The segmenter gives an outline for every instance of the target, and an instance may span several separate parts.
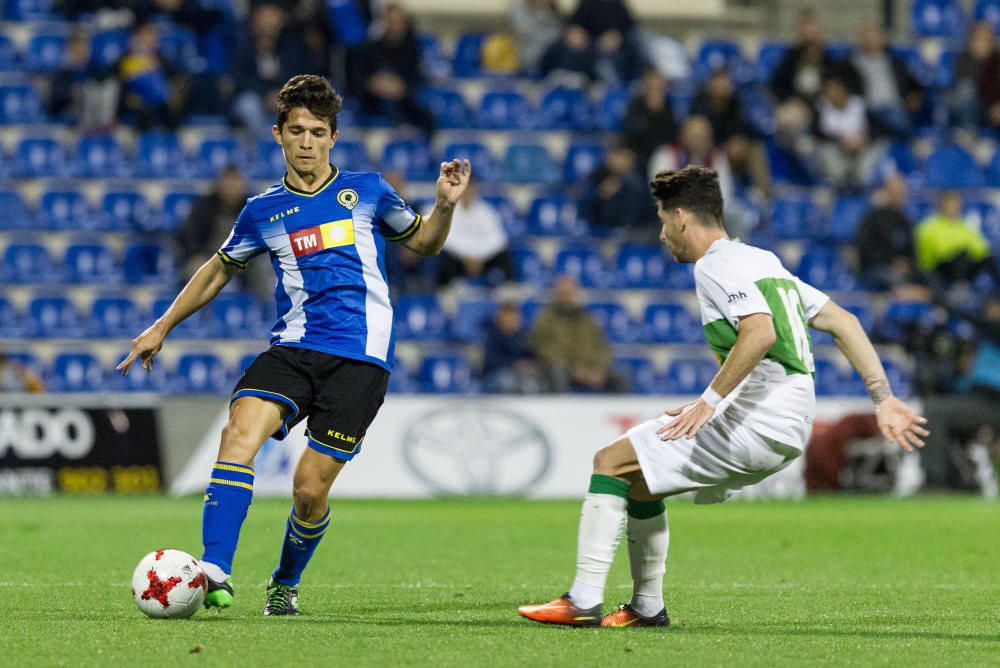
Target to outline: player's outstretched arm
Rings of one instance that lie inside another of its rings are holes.
[[[929,432],[923,426],[928,421],[914,412],[894,395],[879,357],[857,317],[830,300],[823,307],[809,323],[814,328],[832,334],[839,348],[864,381],[876,409],[876,418],[883,436],[909,452],[915,447],[924,447],[923,439]]]
[[[439,177],[436,183],[436,199],[434,209],[422,222],[414,234],[403,242],[404,246],[423,256],[437,255],[443,247],[450,230],[454,208],[464,193],[471,175],[471,166],[468,160],[460,161],[456,159],[449,162],[441,163]]]
[[[215,255],[200,268],[181,291],[167,310],[159,319],[131,342],[131,348],[128,355],[116,368],[125,376],[136,359],[141,358],[143,367],[149,372],[155,356],[161,349],[164,339],[171,330],[186,318],[211,301],[240,269],[223,262],[219,256]]]

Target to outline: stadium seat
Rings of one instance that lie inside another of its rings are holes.
[[[438,36],[433,33],[420,33],[418,36],[422,71],[433,80],[446,79],[451,73],[451,64],[444,53]]]
[[[620,132],[630,99],[629,91],[625,88],[612,87],[607,90],[594,109],[593,123],[596,128],[605,132]]]
[[[532,127],[532,112],[529,102],[522,93],[515,91],[489,91],[484,94],[480,104],[478,117],[480,127],[485,129],[500,130],[526,130]]]
[[[492,206],[493,206],[499,214],[502,220],[505,229],[509,237],[520,237],[526,232],[525,224],[517,209],[513,203],[508,197],[500,195],[488,195],[481,198]]]
[[[622,305],[611,302],[589,303],[586,308],[600,325],[611,343],[618,344],[635,343],[640,337],[639,328],[634,325]]]
[[[105,193],[102,199],[100,217],[100,227],[105,230],[119,232],[143,229],[150,219],[150,213],[148,204],[144,196],[138,191],[112,191]]]
[[[1000,247],[1000,212],[996,206],[988,201],[966,201],[964,208],[964,217],[968,224],[975,229],[979,229],[995,249]]]
[[[144,132],[138,139],[136,153],[137,158],[135,173],[139,178],[180,178],[188,175],[184,152],[177,134],[166,131]]]
[[[986,169],[986,177],[988,181],[988,185],[993,188],[1000,188],[1000,147],[994,153],[990,162]]]
[[[420,341],[439,340],[444,338],[447,324],[446,317],[436,297],[432,295],[405,295],[400,298],[394,310],[396,330],[396,335],[399,340],[415,340]]]
[[[604,162],[604,148],[599,144],[591,142],[573,142],[567,149],[563,167],[563,180],[568,184],[573,184],[587,177]]]
[[[0,230],[20,230],[31,229],[34,223],[22,197],[18,191],[0,191],[0,209],[3,213],[0,217]]]
[[[958,39],[964,37],[966,29],[966,19],[960,3],[956,0],[915,0],[911,8],[911,27],[916,34],[922,37],[941,37]]]
[[[460,93],[455,90],[439,87],[424,87],[419,94],[418,100],[430,110],[434,117],[436,126],[441,129],[464,129],[474,127],[475,123],[472,114]]]
[[[976,22],[983,21],[989,23],[993,26],[995,32],[1000,32],[1000,0],[978,0],[974,9],[974,17]]]
[[[140,331],[141,317],[137,306],[134,301],[124,296],[102,296],[96,298],[91,305],[88,323],[88,335],[99,338],[130,338]]]
[[[242,356],[238,362],[236,368],[237,376],[241,375],[249,368],[259,355],[259,353],[251,353]]]
[[[47,31],[35,33],[29,40],[25,52],[25,64],[28,71],[39,73],[49,73],[57,71],[63,65],[67,42],[66,34],[62,32]]]
[[[544,145],[532,143],[511,143],[507,148],[504,161],[504,177],[507,182],[515,184],[550,184],[559,179],[559,169]]]
[[[39,96],[33,87],[29,85],[0,85],[0,124],[30,124],[44,122],[45,118]]]
[[[199,55],[197,34],[191,28],[173,23],[162,22],[158,24],[158,47],[161,56],[175,68],[186,74],[197,74],[203,71],[206,66],[205,60]]]
[[[35,21],[51,20],[55,3],[54,0],[7,0],[3,5],[4,13],[3,11],[4,18],[13,21],[22,21],[26,22]]]
[[[125,28],[115,28],[95,33],[91,39],[91,63],[100,71],[108,71],[124,55],[129,39],[129,30]]]
[[[881,186],[888,177],[901,176],[909,179],[918,172],[919,163],[909,143],[901,141],[892,141],[882,155],[878,157],[873,166],[867,185],[871,187]]]
[[[53,190],[44,193],[39,200],[37,218],[40,227],[47,230],[75,230],[88,229],[93,226],[94,218],[91,214],[88,204],[80,192],[73,190]]]
[[[226,368],[217,355],[202,353],[193,353],[180,356],[174,369],[171,380],[168,384],[168,388],[171,392],[179,394],[221,394],[232,390],[232,379],[228,373]]]
[[[26,323],[22,315],[14,304],[4,297],[0,297],[0,339],[20,339],[28,334]]]
[[[626,378],[630,391],[637,394],[656,394],[661,392],[663,385],[660,381],[653,365],[648,359],[640,357],[619,357],[614,360],[614,370]]]
[[[158,225],[158,229],[170,231],[175,230],[183,221],[189,215],[194,202],[199,196],[197,192],[179,191],[177,192],[170,192],[165,195],[163,202],[161,218],[158,222],[151,217],[149,224]],[[140,225],[144,229],[148,229],[144,226]]]
[[[61,276],[59,267],[54,261],[47,247],[43,245],[31,242],[14,242],[7,244],[4,254],[3,268],[6,282],[21,284],[42,284],[59,282]]]
[[[258,140],[255,157],[250,166],[248,176],[255,179],[275,181],[284,174],[286,167],[282,147],[269,138]]]
[[[813,248],[803,253],[801,257],[795,274],[805,282],[821,290],[851,290],[855,284],[854,276],[847,269],[835,246],[823,246]]]
[[[915,45],[909,44],[894,44],[887,47],[890,54],[901,60],[906,66],[908,72],[920,82],[923,86],[933,86],[935,77],[935,70],[929,63],[925,61],[919,49]]]
[[[215,338],[219,333],[219,325],[214,318],[214,311],[210,308],[202,308],[184,320],[172,330],[171,336],[181,339],[198,339]],[[167,310],[175,298],[176,293],[169,293],[155,299],[152,304],[150,315],[152,319],[160,318]]]
[[[841,196],[835,201],[830,219],[830,232],[833,239],[841,242],[853,240],[858,224],[861,219],[871,206],[867,198],[859,196]]]
[[[666,375],[666,384],[665,391],[669,394],[678,394],[699,395],[708,387],[718,371],[719,366],[715,361],[704,359],[674,359],[668,367]]]
[[[174,282],[176,275],[176,263],[173,253],[164,247],[149,243],[138,242],[127,246],[123,255],[122,266],[126,282],[135,285],[168,285]]]
[[[39,338],[77,338],[86,335],[86,330],[82,318],[73,303],[63,296],[40,296],[32,299],[28,304],[27,311],[33,336]]]
[[[667,258],[658,246],[646,245],[626,245],[619,250],[616,261],[616,278],[619,285],[626,288],[663,288],[666,283],[667,263],[672,261]]]
[[[120,177],[128,175],[129,167],[123,151],[113,136],[109,135],[89,135],[81,137],[77,145],[75,161],[75,170],[77,175],[88,178],[105,178]]]
[[[56,392],[96,392],[104,390],[104,370],[103,365],[97,357],[92,354],[83,352],[64,352],[56,355],[53,359],[50,373],[47,379],[47,389]]]
[[[399,394],[405,394],[414,393],[419,390],[419,386],[413,378],[406,363],[402,360],[397,358],[389,379],[388,388],[388,393]]]
[[[529,247],[522,246],[511,248],[511,256],[516,282],[535,285],[548,285],[551,280],[551,271],[537,251]]]
[[[537,197],[532,203],[529,212],[527,221],[528,233],[539,236],[580,236],[586,232],[586,225],[578,218],[576,204],[561,193]]]
[[[538,114],[540,129],[580,131],[589,129],[591,124],[590,107],[587,97],[584,91],[574,88],[556,87],[545,93],[540,100]]]
[[[929,303],[912,301],[894,301],[889,303],[881,318],[876,322],[875,329],[876,338],[881,341],[905,344],[910,333],[915,325],[929,320],[933,308]]]
[[[693,263],[689,263],[685,264],[669,260],[665,266],[666,270],[666,288],[674,290],[693,290],[695,287]]]
[[[814,379],[816,392],[817,396],[827,396],[842,395],[846,393],[844,389],[846,384],[844,379],[844,375],[838,366],[833,361],[821,358],[814,359],[815,369]]]
[[[338,140],[331,151],[331,162],[338,167],[346,171],[368,171],[370,166],[366,148],[363,142]],[[274,172],[270,178],[275,179],[284,173],[284,165],[282,162],[281,171]]]
[[[19,67],[17,48],[12,40],[5,34],[0,34],[0,72],[7,72],[16,71]]]
[[[463,300],[458,303],[451,325],[451,333],[454,340],[465,343],[474,343],[481,342],[486,324],[493,316],[497,307],[496,301],[492,299],[477,299],[473,300]]]
[[[121,279],[116,261],[110,250],[100,243],[75,243],[67,246],[62,263],[66,272],[66,280],[70,283],[109,286],[119,283]]]
[[[21,140],[18,145],[16,153],[18,163],[15,169],[16,175],[29,178],[38,177],[53,177],[66,176],[71,173],[71,164],[66,150],[62,143],[55,139],[47,137],[29,137]]]
[[[222,293],[212,301],[210,306],[215,321],[219,327],[218,335],[225,338],[258,338],[265,334],[268,327],[273,323],[266,320],[263,306],[257,298],[250,294],[242,293]]]
[[[725,39],[708,39],[701,43],[695,58],[695,78],[704,79],[715,70],[728,69],[734,64],[742,59],[740,47],[736,42]]]
[[[559,250],[556,255],[554,265],[556,275],[564,275],[573,277],[583,288],[597,288],[608,287],[610,282],[613,278],[607,270],[602,256],[598,248],[587,246],[573,246]]]
[[[429,355],[423,359],[418,374],[418,380],[421,391],[433,393],[469,393],[474,391],[471,368],[468,361],[464,356],[456,354],[443,354],[441,355]]]
[[[984,185],[983,175],[973,156],[963,147],[957,144],[950,144],[938,148],[932,151],[925,161],[924,168],[927,186],[939,188],[972,188]]]
[[[819,230],[820,209],[812,199],[806,196],[777,198],[774,202],[770,218],[770,230],[776,238],[786,240],[801,240],[811,238]]]
[[[484,144],[477,142],[454,142],[445,146],[442,155],[442,161],[459,160],[469,160],[479,181],[489,181],[497,177],[495,162],[491,153]]]
[[[910,397],[913,393],[913,384],[912,373],[903,366],[891,358],[883,359],[886,375],[895,395],[905,398]]]
[[[222,137],[203,140],[198,149],[197,156],[197,174],[204,178],[216,178],[225,167],[232,165],[242,166],[245,162],[243,151],[234,137]]]
[[[657,303],[648,305],[645,310],[643,320],[643,332],[645,340],[650,343],[700,343],[703,339],[702,328],[699,319],[692,315],[686,306],[682,304]]]
[[[480,55],[485,37],[483,33],[467,33],[459,36],[455,46],[452,62],[452,74],[457,77],[472,77],[480,75]]]
[[[759,82],[769,85],[774,71],[789,50],[789,45],[785,43],[766,42],[761,44],[758,52],[755,77]]]
[[[167,390],[168,375],[162,363],[155,363],[149,372],[141,367],[141,361],[137,361],[131,368],[128,374],[123,377],[120,372],[113,369],[108,372],[104,382],[107,389],[118,392],[150,392],[159,393]],[[115,362],[125,358],[128,352],[126,348],[116,356]]]
[[[438,172],[437,168],[433,163],[432,156],[429,144],[423,140],[409,139],[411,140],[395,140],[386,143],[383,151],[382,168],[384,172],[395,171],[403,173],[408,180],[418,181],[435,180]],[[284,167],[283,162],[281,168],[283,173]]]

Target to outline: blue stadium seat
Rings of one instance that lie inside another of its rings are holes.
[[[931,304],[925,302],[907,301],[894,301],[889,303],[881,318],[877,322],[875,328],[876,336],[879,340],[904,344],[913,326],[930,318],[933,308]]]
[[[608,89],[594,109],[593,123],[597,129],[607,132],[621,132],[622,124],[630,99],[629,91],[625,88],[612,87]]]
[[[1000,32],[1000,0],[978,0],[974,9],[974,17],[977,22],[982,21],[989,23],[993,26],[995,32]]]
[[[137,230],[142,228],[151,218],[148,203],[143,195],[136,191],[113,191],[105,193],[102,199],[100,228],[116,232]]]
[[[509,237],[520,237],[526,232],[525,224],[517,209],[513,203],[508,197],[500,195],[488,195],[481,198],[495,208],[502,220],[505,229]]]
[[[258,338],[265,334],[268,327],[273,323],[266,320],[263,306],[257,298],[250,294],[242,293],[222,293],[211,302],[211,308],[214,318],[219,327],[219,336],[226,338]]]
[[[517,282],[535,285],[548,285],[551,280],[551,272],[542,258],[535,249],[521,246],[512,248],[511,253],[514,275]]]
[[[232,379],[219,357],[213,354],[202,353],[182,354],[177,362],[171,379],[168,383],[168,388],[171,392],[179,394],[221,394],[232,390]]]
[[[966,19],[960,3],[956,0],[915,0],[911,8],[911,27],[916,34],[922,37],[943,37],[956,39],[964,37],[966,28]]]
[[[0,124],[28,124],[44,122],[45,118],[39,96],[33,87],[29,85],[1,85],[0,90]]]
[[[882,155],[878,157],[873,166],[867,185],[871,187],[880,186],[887,178],[895,176],[910,177],[917,173],[919,166],[918,161],[909,143],[901,141],[893,141]]]
[[[13,41],[5,34],[0,34],[0,72],[8,72],[17,70],[19,67],[17,49]]]
[[[30,38],[26,48],[25,64],[29,71],[39,73],[49,73],[57,71],[63,65],[67,42],[66,33],[59,31],[43,31],[35,34]]]
[[[27,311],[33,336],[37,338],[75,338],[85,336],[86,330],[82,318],[73,303],[63,296],[42,296],[33,298],[29,303]]]
[[[338,167],[347,171],[368,171],[370,165],[365,144],[361,141],[352,141],[338,140],[331,151],[331,162]],[[285,172],[283,163],[280,171],[275,173],[272,179]]]
[[[388,388],[388,393],[399,394],[405,394],[414,393],[419,390],[419,386],[413,378],[406,363],[402,360],[397,358],[389,379]]]
[[[963,147],[957,144],[950,144],[938,148],[932,151],[925,161],[924,168],[927,186],[941,188],[970,188],[984,186],[984,179],[983,174],[972,155]]]
[[[686,264],[668,260],[666,267],[666,288],[674,290],[691,290],[695,288],[693,263]]]
[[[148,392],[157,393],[164,392],[167,388],[168,378],[167,373],[162,363],[155,363],[150,371],[146,371],[139,360],[133,365],[126,376],[122,376],[120,372],[113,369],[106,375],[105,384],[107,389],[118,392]],[[123,350],[116,358],[116,362],[126,356],[128,350]]]
[[[756,80],[765,84],[769,84],[775,70],[790,48],[787,43],[766,42],[761,44],[758,53],[756,67]]]
[[[474,127],[475,123],[472,114],[460,93],[455,90],[439,87],[424,87],[419,94],[419,101],[430,110],[434,117],[436,126],[441,129],[464,129]]]
[[[540,100],[538,114],[540,129],[580,131],[589,129],[591,125],[590,105],[585,92],[575,88],[556,87],[545,93]]]
[[[237,364],[236,371],[238,376],[241,375],[249,368],[259,355],[259,353],[250,353],[241,357]]]
[[[93,227],[94,218],[91,214],[88,204],[80,192],[73,190],[54,190],[43,193],[39,201],[37,217],[41,228],[48,230],[79,230]]]
[[[847,269],[843,259],[839,257],[836,247],[823,246],[811,249],[802,254],[795,274],[805,282],[821,290],[848,290],[853,288],[855,284],[855,278]]]
[[[77,175],[88,178],[104,178],[128,176],[129,168],[124,152],[114,137],[110,135],[90,135],[81,137],[76,147],[75,170]]]
[[[438,36],[433,33],[420,33],[418,36],[422,71],[433,80],[446,79],[451,73],[451,64],[444,53]]]
[[[136,335],[141,324],[141,319],[139,309],[133,300],[124,296],[102,296],[96,298],[91,305],[88,321],[88,335],[99,338],[128,338]]]
[[[14,21],[39,21],[51,19],[53,14],[54,0],[7,0],[4,4],[4,18]]]
[[[17,160],[16,175],[26,177],[41,177],[66,176],[71,173],[71,164],[66,150],[62,143],[55,139],[47,137],[30,137],[21,140],[16,151]]]
[[[75,284],[89,284],[109,286],[119,283],[121,279],[116,261],[111,251],[101,243],[75,243],[67,246],[63,260],[67,282]]]
[[[818,230],[821,211],[817,204],[809,196],[781,197],[774,201],[770,219],[770,230],[776,238],[787,240],[798,240],[811,238]]]
[[[216,337],[219,332],[219,326],[215,319],[213,310],[209,308],[202,308],[184,320],[171,332],[171,336],[182,339],[203,339]],[[160,318],[167,310],[176,296],[173,292],[157,298],[153,301],[150,314],[152,319]]]
[[[255,157],[250,166],[248,176],[255,179],[262,179],[277,180],[286,170],[282,148],[272,138],[258,140]]]
[[[382,160],[382,170],[387,171],[397,171],[403,173],[408,180],[418,181],[435,180],[438,172],[437,168],[433,163],[432,156],[429,144],[423,140],[412,139],[408,140],[398,140],[387,142],[384,148]],[[476,168],[478,173],[478,164]]]
[[[578,217],[576,203],[563,195],[557,193],[536,198],[532,203],[529,212],[527,221],[528,233],[539,236],[578,236],[586,233],[586,227]]]
[[[472,379],[472,372],[468,361],[464,356],[457,354],[428,355],[423,359],[418,374],[418,380],[421,391],[433,393],[470,393],[476,389]]]
[[[180,140],[176,133],[165,131],[144,132],[138,139],[136,153],[136,176],[143,178],[179,178],[188,175],[185,156]]]
[[[587,177],[598,167],[603,163],[604,155],[604,148],[599,143],[578,141],[571,143],[567,150],[563,167],[563,180],[570,185]]]
[[[720,367],[715,361],[704,359],[674,359],[668,367],[666,375],[666,384],[665,391],[670,394],[683,394],[700,395],[709,385]]]
[[[529,102],[522,93],[515,91],[489,91],[484,94],[480,104],[479,113],[479,126],[485,129],[506,130],[523,130],[530,129],[532,125],[532,112]]]
[[[969,225],[980,230],[990,243],[996,248],[1000,245],[1000,212],[996,206],[988,201],[966,201],[964,208],[964,216]]]
[[[20,339],[28,334],[27,325],[24,318],[15,305],[4,297],[0,297],[0,339]],[[2,273],[0,273],[0,278],[2,278]]]
[[[18,191],[0,191],[0,210],[3,214],[0,218],[0,230],[18,230],[31,229],[33,226],[33,219],[29,213],[24,201]]]
[[[575,278],[582,287],[591,288],[608,287],[613,278],[608,271],[601,254],[597,248],[586,246],[575,246],[561,249],[557,254],[554,262],[556,275],[567,275]]]
[[[222,137],[203,140],[197,151],[198,173],[202,178],[215,178],[226,167],[232,165],[241,166],[245,161],[242,149],[234,137]]]
[[[473,167],[478,179],[482,181],[490,181],[496,177],[496,169],[495,162],[491,153],[485,145],[479,142],[454,142],[445,146],[441,157],[443,162],[455,159],[463,160],[468,159]]]
[[[168,192],[164,197],[162,209],[162,217],[158,224],[160,229],[169,230],[175,230],[183,221],[189,215],[194,202],[199,196],[197,192],[182,191]]]
[[[742,56],[740,48],[736,42],[725,39],[709,39],[702,42],[695,57],[695,77],[703,80],[712,72],[719,69],[729,69],[731,65],[741,60]]]
[[[631,392],[639,394],[656,394],[661,392],[663,385],[658,377],[654,366],[648,359],[641,357],[619,357],[614,360],[614,369],[626,378]]]
[[[507,148],[504,161],[504,177],[507,182],[517,184],[550,184],[559,179],[559,170],[545,146],[540,144],[530,143],[511,143]]]
[[[168,285],[174,282],[176,275],[176,263],[173,253],[166,248],[155,244],[139,242],[128,245],[123,253],[122,266],[126,282],[135,285]]]
[[[844,375],[836,363],[830,360],[821,358],[814,359],[815,367],[815,373],[814,377],[816,393],[819,396],[832,396],[845,394],[844,390],[845,384]]]
[[[620,344],[635,343],[640,337],[640,329],[632,323],[628,314],[621,304],[610,302],[595,302],[587,305],[587,310],[601,326],[611,343]]]
[[[910,397],[913,393],[912,373],[903,366],[890,358],[886,358],[883,362],[887,377],[894,393],[898,396],[905,398]]]
[[[621,287],[630,288],[664,288],[666,281],[666,266],[669,261],[659,246],[633,244],[624,246],[619,250],[616,261],[616,279]]]
[[[644,339],[651,343],[698,343],[703,340],[702,329],[699,319],[692,315],[686,306],[682,304],[657,303],[648,305],[645,310],[643,319]]]
[[[457,77],[471,77],[478,76],[480,72],[480,55],[485,37],[484,33],[467,33],[459,36],[455,46],[452,62],[452,74]]]
[[[898,58],[905,64],[908,71],[913,76],[922,84],[926,86],[930,86],[934,84],[935,72],[934,68],[928,63],[924,59],[919,49],[914,44],[894,44],[887,47],[890,54]]]
[[[529,329],[534,325],[538,317],[545,309],[548,305],[548,301],[543,301],[537,298],[533,298],[522,303],[522,315],[524,326]]]
[[[841,196],[835,201],[831,215],[830,231],[833,238],[838,241],[848,241],[853,239],[859,222],[871,206],[866,197],[856,196]]]
[[[3,270],[6,282],[22,284],[42,284],[58,282],[60,278],[59,266],[55,263],[47,247],[40,244],[29,242],[14,242],[8,244],[4,253]]]
[[[125,28],[115,28],[95,33],[91,39],[91,63],[100,71],[108,70],[124,55],[129,39],[129,30]]]
[[[64,352],[56,355],[53,359],[46,389],[56,392],[98,392],[104,390],[104,367],[98,358],[92,354],[83,352]]]
[[[394,310],[396,333],[398,340],[416,340],[420,341],[439,340],[445,337],[447,323],[445,314],[437,299],[434,295],[405,295],[400,298]]]
[[[197,34],[191,28],[171,23],[161,22],[158,26],[158,45],[160,53],[164,59],[182,72],[190,74],[197,74],[203,71],[206,66],[205,59],[199,55]]]
[[[457,306],[451,325],[452,338],[460,342],[469,343],[482,342],[484,328],[495,312],[497,307],[496,301],[492,299],[461,300]]]
[[[995,188],[1000,188],[1000,147],[995,152],[989,164],[986,169],[986,176],[989,186]]]

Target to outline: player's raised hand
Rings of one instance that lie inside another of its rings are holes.
[[[661,427],[657,431],[663,441],[667,441],[687,437],[693,437],[708,420],[714,415],[715,409],[707,404],[703,399],[699,399],[676,408],[665,411],[665,414],[676,418]]]
[[[878,405],[876,409],[877,423],[881,432],[886,439],[897,444],[908,452],[912,452],[914,447],[920,448],[924,446],[923,438],[929,435],[929,431],[923,427],[927,422],[926,418],[918,415],[905,404],[895,396],[889,396]]]
[[[131,341],[131,347],[129,353],[116,368],[125,376],[134,362],[138,358],[142,360],[142,366],[147,372],[151,370],[153,359],[162,347],[164,336],[160,327],[155,323],[137,337]]]
[[[471,165],[469,160],[455,160],[448,162],[441,163],[439,177],[436,184],[436,193],[438,202],[444,202],[453,207],[462,196],[469,182],[471,174]]]

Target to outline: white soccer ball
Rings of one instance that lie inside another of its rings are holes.
[[[198,562],[194,557],[182,551],[174,549],[161,549],[150,553],[143,558],[136,567],[132,577],[132,591],[135,602],[141,611],[150,617],[159,618],[189,618],[202,606],[207,589],[207,579]]]

